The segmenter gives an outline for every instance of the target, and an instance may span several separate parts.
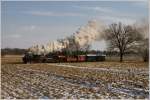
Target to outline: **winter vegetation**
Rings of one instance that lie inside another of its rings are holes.
[[[148,69],[148,63],[136,60],[130,61],[125,61],[121,63],[117,61],[110,61],[100,62],[91,62],[69,63],[46,63],[40,64],[42,63],[32,64],[23,64],[21,58],[23,57],[13,56],[6,56],[2,58],[1,75],[1,87],[2,85],[1,98],[4,99],[60,99],[82,99],[80,98],[87,99],[128,99],[148,99],[149,94],[148,79],[149,74]]]

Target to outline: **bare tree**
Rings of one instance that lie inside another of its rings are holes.
[[[142,58],[144,62],[147,62],[149,59],[149,35],[148,37],[149,30],[149,26],[148,19],[142,19],[136,23],[135,28],[141,33],[143,40],[142,38],[140,42],[139,40],[139,42],[135,48],[135,50]]]
[[[143,40],[139,43],[137,50],[139,51],[137,53],[142,57],[144,62],[147,62],[149,59],[149,42],[148,38]]]
[[[124,25],[121,23],[117,23],[119,24],[113,23],[115,24],[111,24],[108,29],[105,30],[105,32],[104,36],[107,41],[109,45],[109,48],[111,48],[111,50],[115,50],[119,51],[120,58],[120,62],[124,61],[123,60],[123,57],[126,51],[130,50],[136,43],[136,42],[140,40],[142,36],[141,35],[136,29],[129,25]]]

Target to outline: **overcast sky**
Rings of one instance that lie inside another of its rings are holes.
[[[18,2],[20,1],[12,2],[8,1],[8,2],[4,1],[6,2],[1,2],[2,8],[1,7],[2,27],[2,45],[1,43],[2,48],[8,47],[13,48],[27,48],[33,45],[34,44],[44,44],[49,42],[55,40],[69,36],[75,32],[80,27],[84,25],[90,20],[94,19],[98,21],[98,22],[102,21],[107,25],[113,22],[117,22],[120,21],[126,24],[131,24],[143,18],[148,18],[148,3],[144,1],[121,1],[123,2],[115,1],[110,1],[80,2],[59,2],[49,1],[45,2],[41,1],[38,2],[34,1]],[[98,49],[103,50],[107,47],[104,41],[98,41],[100,42],[95,42],[92,44],[92,48],[97,50]]]

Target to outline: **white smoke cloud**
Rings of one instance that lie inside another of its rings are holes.
[[[75,47],[75,45],[76,43],[81,48],[85,46],[86,45],[90,44],[98,38],[99,39],[100,39],[102,32],[104,28],[103,29],[103,24],[101,23],[97,23],[97,21],[96,20],[92,20],[88,22],[87,25],[86,25],[82,27],[75,33],[71,36],[67,38],[63,39],[60,41],[54,41],[50,42],[45,45],[36,45],[29,48],[30,51],[36,54],[46,54],[50,52],[59,51],[60,51],[65,48]],[[72,38],[73,40],[73,41],[69,41],[71,40],[68,40]],[[74,44],[70,42],[73,42],[74,40]]]
[[[102,28],[103,30],[102,25],[99,24],[95,21],[97,20],[91,20],[93,21],[89,21],[87,25],[83,27],[82,27],[76,32],[75,36],[75,40],[80,46],[84,46],[85,44],[89,44],[97,39],[97,37],[101,37],[99,36],[101,32],[102,34]]]

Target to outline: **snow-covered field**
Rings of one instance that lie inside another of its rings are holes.
[[[67,99],[65,98],[76,99],[82,98],[87,99],[102,99],[100,98],[109,99],[117,99],[121,98],[126,99],[136,98],[143,99],[148,99],[149,95],[148,78],[149,77],[148,70],[148,64],[142,63],[127,63],[107,62],[97,62],[93,63],[87,62],[89,63],[55,63],[33,64],[2,64],[1,69],[1,98],[6,99],[14,98],[21,99],[29,99],[27,98],[34,99],[56,99]]]

